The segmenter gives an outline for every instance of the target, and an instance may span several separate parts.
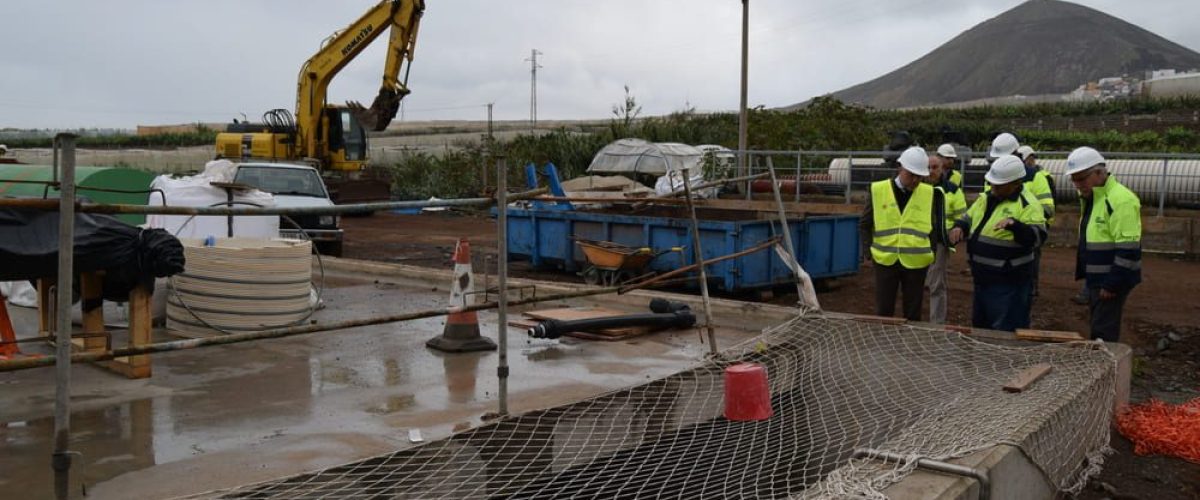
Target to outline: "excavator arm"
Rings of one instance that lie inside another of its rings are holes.
[[[374,131],[381,131],[385,129],[398,112],[400,101],[410,92],[407,87],[408,72],[410,68],[419,26],[420,15],[411,18],[410,23],[406,26],[396,23],[391,30],[388,52],[381,89],[369,108],[365,108],[356,101],[348,101],[347,105],[353,112],[364,127]],[[403,79],[399,78],[402,68],[405,73]]]
[[[364,127],[376,131],[385,129],[398,111],[400,100],[408,94],[406,62],[411,63],[420,19],[425,7],[425,0],[384,0],[370,9],[352,24],[325,40],[320,50],[303,65],[298,80],[296,120],[304,155],[313,158],[321,158],[327,145],[320,141],[323,111],[326,103],[328,87],[333,79],[343,68],[386,30],[390,30],[388,54],[381,90],[369,109],[353,101],[346,104]],[[402,81],[400,75],[403,68],[405,75]]]

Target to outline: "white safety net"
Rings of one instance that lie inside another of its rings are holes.
[[[917,458],[945,460],[1003,444],[1019,447],[1060,491],[1075,492],[1096,471],[1107,447],[1115,376],[1114,358],[1098,344],[1015,347],[982,342],[955,332],[915,326],[881,324],[810,313],[765,331],[761,337],[722,352],[721,358],[669,377],[572,404],[504,418],[484,426],[412,448],[321,471],[210,494],[204,497],[265,499],[372,498],[883,498],[882,491],[914,470]],[[740,361],[754,361],[767,367],[774,416],[761,422],[733,422],[723,418],[723,368]],[[1053,370],[1021,393],[1004,392],[1001,388],[1023,370],[1038,363],[1049,363]],[[900,462],[854,458],[856,450],[878,450],[907,458]]]

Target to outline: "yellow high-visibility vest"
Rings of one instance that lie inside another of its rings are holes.
[[[935,256],[929,236],[933,229],[932,225],[934,190],[929,184],[920,183],[907,202],[903,214],[900,210],[892,188],[893,178],[872,183],[871,189],[873,208],[874,231],[871,252],[874,262],[883,265],[893,265],[898,261],[907,269],[919,269],[927,267],[933,263]]]

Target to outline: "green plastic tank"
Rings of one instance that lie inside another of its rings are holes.
[[[86,197],[97,203],[146,205],[149,195],[150,185],[156,175],[146,172],[127,168],[84,166],[78,166],[76,170],[77,195]],[[54,188],[48,188],[46,184],[27,182],[32,181],[48,182],[53,180],[53,172],[51,167],[46,165],[0,164],[0,197],[58,198],[59,192]],[[145,215],[123,214],[116,217],[130,225],[139,225],[145,222]],[[139,191],[135,193],[110,192],[104,190]]]

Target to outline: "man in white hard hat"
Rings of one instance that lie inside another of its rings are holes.
[[[898,157],[899,166],[896,176],[872,183],[867,203],[860,224],[861,241],[870,245],[863,252],[874,262],[876,290],[876,315],[891,316],[895,313],[895,303],[898,290],[902,291],[903,317],[917,322],[921,319],[926,272],[935,259],[934,242],[945,240],[944,202],[943,195],[921,180],[929,174],[929,156],[921,147],[910,147]]]
[[[953,144],[945,143],[938,147],[937,152],[937,157],[941,162],[945,171],[946,180],[960,188],[962,187],[962,174],[959,170],[955,168],[959,163],[959,157],[956,149]]]
[[[1036,162],[1036,152],[1031,146],[1021,145],[1017,150],[1016,154],[1024,163],[1026,172],[1025,179],[1025,186],[1034,197],[1042,206],[1046,220],[1047,228],[1052,227],[1053,219],[1055,214],[1054,183],[1049,171],[1041,168]],[[1035,253],[1035,260],[1033,270],[1033,282],[1032,297],[1038,297],[1041,250],[1040,246]]]
[[[995,137],[989,150],[989,158],[994,160],[1007,155],[1011,155],[1015,154],[1020,145],[1017,139],[1013,134],[1005,132],[1000,134]]]
[[[950,242],[955,245],[965,240],[974,283],[972,326],[1007,331],[1030,327],[1031,307],[1032,265],[1034,261],[1034,250],[1044,242],[1046,237],[1045,218],[1041,207],[1024,189],[1024,163],[1014,155],[1002,155],[993,162],[984,178],[992,189],[977,198],[965,215],[956,222],[949,235]]]
[[[1080,194],[1081,206],[1081,219],[1075,276],[1077,280],[1083,279],[1088,289],[1091,330],[1091,338],[1112,342],[1118,341],[1124,304],[1131,290],[1141,282],[1141,238],[1140,201],[1136,194],[1121,184],[1108,172],[1105,158],[1093,148],[1083,146],[1073,151],[1067,158],[1066,174]]]
[[[929,165],[930,175],[925,178],[925,182],[929,184],[942,195],[945,204],[944,208],[945,224],[948,229],[958,219],[967,212],[967,204],[963,190],[949,179],[950,166],[954,163],[942,155],[940,149],[936,155],[931,155]],[[929,291],[929,322],[937,324],[944,324],[947,316],[948,302],[947,274],[949,255],[951,250],[946,241],[935,240],[935,260],[928,270],[925,284]]]

